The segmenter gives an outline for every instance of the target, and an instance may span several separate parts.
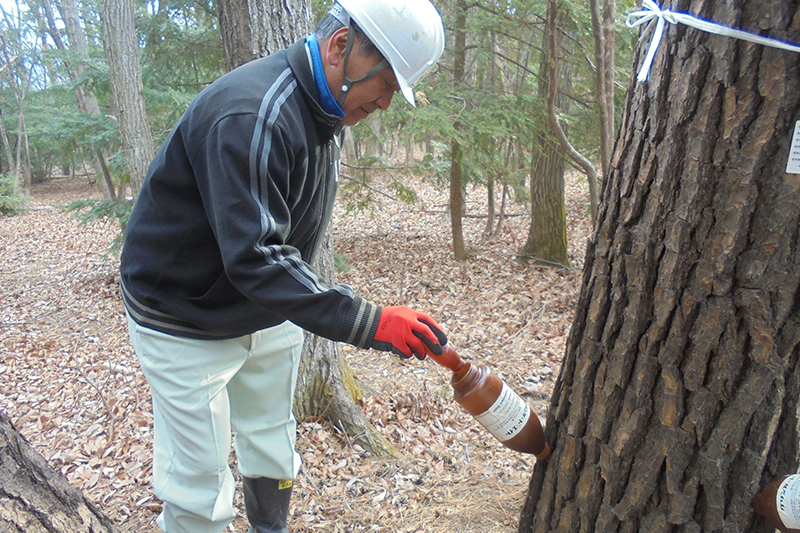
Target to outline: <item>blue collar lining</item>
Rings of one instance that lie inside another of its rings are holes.
[[[315,83],[320,99],[320,104],[324,111],[339,117],[344,117],[345,113],[335,99],[328,85],[325,75],[320,53],[320,49],[315,34],[310,34],[306,40],[306,46],[310,53]]]

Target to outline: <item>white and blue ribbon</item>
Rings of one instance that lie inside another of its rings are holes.
[[[657,19],[656,26],[648,51],[640,68],[637,80],[641,82],[646,81],[655,55],[662,39],[666,22],[673,24],[683,24],[710,33],[740,39],[758,44],[800,53],[800,46],[772,38],[761,36],[697,18],[687,13],[673,12],[667,9],[662,10],[653,0],[643,0],[643,10],[632,12],[626,17],[626,25],[631,28],[650,23],[653,19]]]

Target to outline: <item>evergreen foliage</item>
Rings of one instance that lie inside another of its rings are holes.
[[[28,199],[18,191],[15,178],[8,174],[0,174],[0,214],[12,216],[21,214],[27,211],[28,205]]]
[[[7,77],[12,75],[23,90],[23,110],[35,181],[47,179],[54,168],[76,168],[87,162],[89,167],[100,149],[109,153],[112,173],[118,188],[128,183],[124,165],[114,164],[125,159],[121,153],[116,113],[110,100],[110,82],[103,48],[101,0],[80,1],[78,7],[89,47],[89,59],[80,59],[74,51],[56,50],[51,34],[45,33],[37,18],[42,16],[42,0],[22,6],[21,12],[0,19],[0,63],[8,72],[0,74],[0,109],[12,150],[19,141],[19,108]],[[136,0],[136,17],[143,70],[143,92],[154,139],[160,143],[197,93],[224,72],[216,9],[214,1],[186,2],[182,0],[154,1]],[[79,109],[75,94],[76,89],[93,94],[100,104],[101,116],[95,116]],[[68,38],[59,17],[58,3],[52,2],[57,26],[62,29],[61,39],[68,43]],[[0,164],[4,169],[10,166],[5,153],[0,150]],[[79,66],[84,68],[81,75],[75,75]],[[45,51],[41,42],[49,43]]]
[[[435,69],[416,87],[418,106],[413,110],[398,93],[388,111],[379,115],[379,125],[365,121],[351,129],[357,145],[357,170],[344,170],[355,179],[344,184],[341,190],[351,209],[372,209],[385,196],[412,202],[417,199],[403,177],[412,172],[443,187],[447,187],[451,144],[460,143],[464,185],[483,185],[492,182],[513,192],[514,199],[525,203],[535,134],[544,122],[544,96],[538,93],[546,2],[542,0],[477,1],[467,5],[466,81],[455,85],[452,80],[454,3],[436,2],[448,31],[446,53]],[[79,0],[78,9],[89,46],[88,58],[80,58],[73,50],[57,50],[44,17],[43,0],[20,3],[21,12],[7,12],[0,20],[0,110],[8,141],[8,151],[0,144],[0,171],[14,167],[19,140],[26,134],[30,149],[33,180],[47,179],[55,169],[70,170],[92,167],[99,150],[109,154],[109,165],[117,190],[124,190],[127,180],[114,108],[110,101],[110,85],[103,47],[101,0]],[[193,98],[224,71],[216,0],[133,0],[141,52],[144,99],[157,148]],[[561,87],[572,104],[568,115],[561,118],[570,124],[570,136],[575,146],[591,156],[597,152],[598,124],[594,99],[593,48],[590,15],[584,1],[564,0],[563,9],[569,15],[561,39],[570,39],[572,53],[562,67],[571,71],[571,87]],[[635,36],[623,29],[617,42],[618,100],[623,98]],[[93,94],[100,104],[101,116],[93,116],[77,108],[75,90]],[[389,190],[378,190],[371,181],[371,169],[380,169],[391,177]],[[316,22],[326,14],[334,0],[314,0],[311,7]],[[398,168],[397,148],[413,147],[415,157]],[[51,2],[61,38],[69,45],[57,2]],[[619,23],[633,6],[635,0],[618,1]],[[20,88],[20,106],[10,83],[12,76]],[[20,131],[20,111],[24,112],[25,131]]]
[[[110,254],[116,254],[120,252],[122,247],[125,229],[129,220],[133,205],[133,201],[116,199],[110,200],[102,200],[87,199],[74,201],[62,207],[65,212],[72,212],[73,218],[81,224],[91,224],[100,221],[115,220],[119,223],[121,230],[120,234],[114,240],[108,252]]]
[[[389,110],[381,115],[381,140],[385,145],[396,137],[398,144],[413,143],[418,146],[432,139],[437,148],[427,154],[408,170],[446,187],[451,161],[447,146],[457,141],[463,148],[461,157],[464,185],[485,185],[490,177],[513,192],[515,201],[527,203],[531,153],[536,135],[546,121],[546,96],[538,93],[546,2],[542,0],[506,0],[502,2],[481,1],[469,4],[467,22],[467,80],[459,85],[452,82],[452,35],[448,34],[447,49],[438,66],[414,90],[423,97],[415,110],[397,96]],[[570,124],[570,134],[576,147],[593,158],[599,154],[597,108],[594,95],[593,44],[590,13],[584,2],[567,0],[562,7],[568,15],[569,32],[564,31],[561,39],[571,39],[574,52],[560,68],[571,71],[571,87],[561,87],[571,104],[570,114],[560,118]],[[617,62],[619,79],[627,80],[634,39],[625,31],[617,42]],[[375,136],[369,124],[361,123],[353,129],[355,140],[363,145]],[[447,29],[453,28],[453,5],[437,2]],[[618,4],[619,28],[626,12],[634,5],[633,0],[621,0]],[[375,196],[365,191],[351,208],[364,209]],[[619,83],[616,99],[621,102],[625,88]],[[452,125],[458,121],[462,127],[457,131]]]

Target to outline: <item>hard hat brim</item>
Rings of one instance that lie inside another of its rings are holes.
[[[413,89],[405,78],[401,76],[393,66],[394,73],[400,87],[400,91],[408,103],[412,105],[412,107],[416,107],[416,104],[413,92]]]

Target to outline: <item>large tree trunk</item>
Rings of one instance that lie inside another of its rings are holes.
[[[582,288],[562,368],[552,398],[546,433],[555,450],[550,461],[536,465],[520,524],[520,532],[707,532],[774,531],[751,511],[751,498],[772,478],[798,470],[798,398],[800,394],[800,175],[786,173],[791,139],[800,103],[800,55],[669,25],[647,83],[631,85],[593,239],[588,249]],[[800,0],[754,4],[735,0],[707,4],[696,16],[799,42]],[[637,52],[638,62],[644,55],[647,38]]]
[[[134,4],[127,0],[103,0],[103,23],[104,45],[111,80],[112,94],[117,110],[120,133],[128,171],[132,193],[136,197],[143,182],[149,165],[154,155],[153,143],[142,94],[142,80],[139,50],[136,39],[133,14]]]
[[[106,517],[56,470],[49,466],[45,459],[20,435],[6,415],[0,411],[0,531],[11,533],[113,533],[117,531],[112,522]]]

